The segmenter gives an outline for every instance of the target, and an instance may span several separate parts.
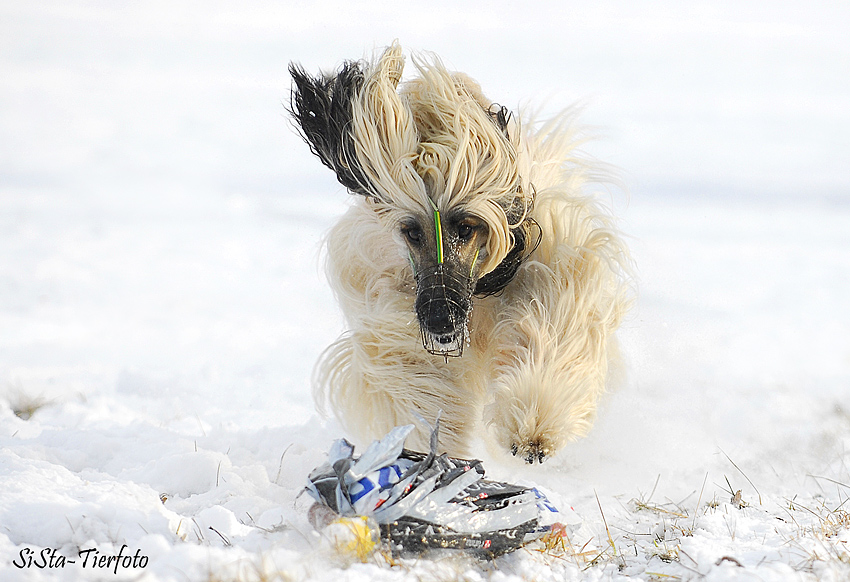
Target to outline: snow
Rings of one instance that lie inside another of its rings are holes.
[[[850,575],[850,301],[850,42],[850,10],[831,2],[543,3],[519,11],[515,3],[432,3],[416,12],[397,3],[164,2],[126,3],[50,1],[0,6],[0,580],[468,580],[472,581],[670,579],[743,580],[846,580]],[[314,70],[369,53],[397,38],[408,48],[432,50],[479,80],[489,95],[511,107],[530,101],[549,111],[584,100],[584,120],[600,129],[588,151],[620,167],[631,194],[612,193],[612,204],[630,241],[639,272],[641,298],[621,333],[628,364],[623,385],[606,396],[593,432],[542,467],[528,468],[480,451],[490,477],[542,486],[553,503],[574,508],[584,521],[567,551],[527,549],[486,564],[459,558],[388,563],[378,555],[365,565],[338,553],[308,524],[302,485],[342,429],[314,412],[309,386],[313,361],[343,328],[321,271],[320,238],[348,204],[345,194],[294,133],[283,111],[290,90],[285,66],[293,59]],[[95,558],[146,555],[146,567],[93,568]],[[79,562],[60,568],[38,568],[43,548]]]

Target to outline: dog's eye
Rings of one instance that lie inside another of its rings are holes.
[[[471,225],[466,223],[460,223],[457,228],[457,234],[459,238],[464,241],[468,240],[471,238],[475,228]]]
[[[423,241],[423,233],[421,229],[416,226],[406,225],[401,228],[403,234],[408,241],[412,244],[416,246],[420,245]]]

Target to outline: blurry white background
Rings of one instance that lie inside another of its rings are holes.
[[[46,491],[84,465],[108,481],[155,484],[152,456],[170,454],[182,435],[221,455],[241,442],[274,477],[281,452],[294,438],[296,470],[286,494],[297,492],[302,474],[318,461],[309,380],[314,359],[343,329],[320,268],[320,238],[346,206],[348,196],[302,142],[287,118],[290,60],[314,71],[372,54],[397,38],[408,51],[430,50],[479,81],[489,98],[512,109],[529,104],[550,113],[579,101],[597,139],[586,151],[619,167],[628,191],[612,193],[613,208],[630,239],[640,278],[640,302],[622,332],[631,370],[625,387],[607,398],[597,428],[534,478],[567,487],[577,507],[595,511],[592,490],[632,494],[662,474],[674,491],[699,489],[705,470],[735,474],[718,450],[722,447],[769,492],[816,490],[807,472],[821,471],[847,483],[847,399],[850,364],[850,4],[830,1],[564,2],[455,2],[15,1],[0,2],[0,401],[51,403],[26,424],[9,415],[0,435],[16,455],[45,462],[60,476],[43,478],[25,468],[0,473],[13,483],[32,483],[26,494],[6,498],[6,519],[37,491]],[[37,539],[24,525],[5,531],[15,545]],[[224,499],[197,500],[179,512],[188,518]],[[248,495],[257,507],[280,503],[274,490]],[[237,474],[252,466],[250,455],[234,461]],[[55,538],[40,543],[67,543],[59,517]],[[333,423],[321,438],[341,436]],[[121,526],[118,518],[104,518],[108,528]],[[254,434],[274,426],[283,433]]]

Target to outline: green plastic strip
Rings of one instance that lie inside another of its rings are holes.
[[[442,235],[442,231],[440,213],[438,210],[434,210],[434,215],[436,231],[437,255],[438,264],[443,264],[444,260],[443,250]]]

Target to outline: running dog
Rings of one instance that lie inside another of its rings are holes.
[[[440,450],[463,457],[479,424],[497,446],[529,463],[542,462],[590,428],[616,346],[614,335],[631,301],[628,253],[608,213],[586,187],[597,179],[596,168],[576,154],[577,136],[570,111],[546,123],[518,118],[486,98],[476,82],[464,74],[449,71],[436,56],[412,58],[418,76],[402,82],[404,56],[396,42],[373,61],[349,61],[331,74],[310,75],[298,64],[289,65],[294,82],[291,112],[308,146],[357,199],[327,237],[327,273],[346,320],[347,331],[325,351],[316,367],[314,395],[321,410],[328,404],[346,428],[360,438],[376,438],[419,417],[433,423],[440,417]],[[428,429],[412,433],[407,445],[428,451]]]

